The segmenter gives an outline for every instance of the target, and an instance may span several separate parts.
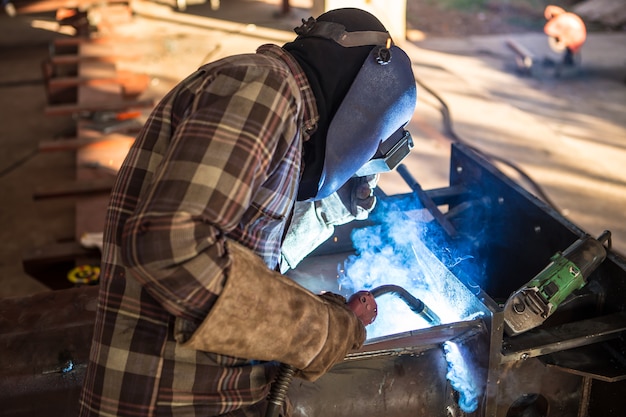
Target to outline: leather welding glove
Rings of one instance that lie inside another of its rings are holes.
[[[277,361],[291,365],[299,370],[299,377],[314,381],[343,359],[349,351],[361,347],[366,337],[365,328],[358,318],[345,304],[326,296],[317,296],[286,277],[267,268],[261,258],[245,247],[233,241],[227,241],[227,247],[232,261],[224,287],[210,313],[185,342],[188,323],[181,319],[177,319],[175,335],[184,347],[220,354],[263,361]]]
[[[343,186],[336,193],[345,209],[332,214],[326,213],[331,219],[329,220],[335,225],[344,224],[353,220],[365,220],[376,205],[376,198],[373,192],[377,185],[379,178],[379,174],[362,177],[356,177],[352,178]],[[333,207],[336,209],[340,206],[334,205]],[[330,212],[330,210],[325,211]]]
[[[378,182],[379,175],[352,178],[335,193],[324,199],[312,202],[297,202],[295,206],[292,221],[283,241],[281,253],[280,269],[282,273],[294,268],[312,251],[333,235],[334,227],[356,220],[365,220],[376,205],[376,198],[372,193]]]

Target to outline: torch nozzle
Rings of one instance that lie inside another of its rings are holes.
[[[392,294],[403,300],[413,312],[419,315],[432,325],[438,325],[442,323],[439,317],[419,299],[415,297],[402,287],[395,285],[383,285],[369,291],[374,298],[375,298],[384,294]]]

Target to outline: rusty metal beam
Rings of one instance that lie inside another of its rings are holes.
[[[37,1],[25,0],[17,0],[11,2],[14,4],[17,14],[24,14],[37,13],[51,11],[55,11],[62,8],[72,9],[75,8],[84,9],[90,6],[96,6],[102,4],[102,2],[98,0],[41,0]],[[128,4],[128,0],[108,0],[106,4]]]
[[[121,111],[129,109],[153,107],[155,102],[151,99],[146,99],[142,100],[125,100],[95,103],[86,103],[82,104],[76,103],[69,104],[49,105],[44,110],[44,114],[50,116],[61,115],[65,115],[83,112],[110,111]]]
[[[77,416],[78,397],[88,359],[97,302],[97,287],[83,287],[65,290],[44,292],[28,297],[4,299],[0,301],[0,381],[0,404],[2,404],[2,415],[17,417],[33,417],[54,415],[64,417]]]

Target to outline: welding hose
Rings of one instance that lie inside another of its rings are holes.
[[[265,417],[279,417],[285,402],[287,392],[297,369],[294,367],[285,363],[281,363],[275,380],[272,385],[270,392],[267,398],[267,405]],[[368,291],[358,291],[350,296],[347,301],[341,296],[330,293],[323,294],[322,296],[331,297],[332,300],[341,299],[345,304],[358,318],[365,327],[373,322],[377,313],[377,309],[376,302],[372,294]]]
[[[267,399],[268,403],[266,411],[265,417],[278,417],[286,399],[286,395],[296,370],[293,366],[283,363],[280,366],[278,374],[273,384]],[[415,297],[402,287],[397,285],[383,285],[369,291],[369,295],[375,299],[380,296],[386,294],[392,294],[403,300],[412,311],[422,317],[431,325],[437,325],[441,323],[440,318],[421,301]],[[347,303],[351,309],[356,312],[358,303],[351,303],[355,296],[367,294],[368,292],[360,291],[354,294]],[[367,304],[369,301],[362,300],[362,304]],[[372,322],[367,322],[366,325]]]
[[[403,300],[412,311],[422,317],[431,325],[439,325],[441,322],[440,318],[419,299],[415,297],[402,287],[397,285],[383,285],[369,291],[375,298],[385,294],[392,294]]]
[[[267,399],[268,403],[266,411],[265,417],[277,417],[279,416],[285,402],[286,395],[296,370],[293,366],[283,363],[280,366],[278,374],[271,388],[270,393]]]

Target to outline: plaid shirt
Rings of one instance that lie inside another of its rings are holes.
[[[135,142],[119,172],[108,207],[104,242],[99,302],[89,365],[81,397],[81,416],[183,416],[252,415],[252,405],[265,398],[277,364],[262,363],[182,348],[173,338],[174,318],[179,317],[198,322],[202,321],[221,292],[229,262],[223,244],[225,238],[234,239],[255,251],[272,270],[277,266],[283,232],[294,203],[300,174],[302,144],[314,130],[318,117],[313,94],[304,74],[293,58],[278,46],[265,44],[256,53],[229,57],[204,66],[179,84],[158,104]]]

